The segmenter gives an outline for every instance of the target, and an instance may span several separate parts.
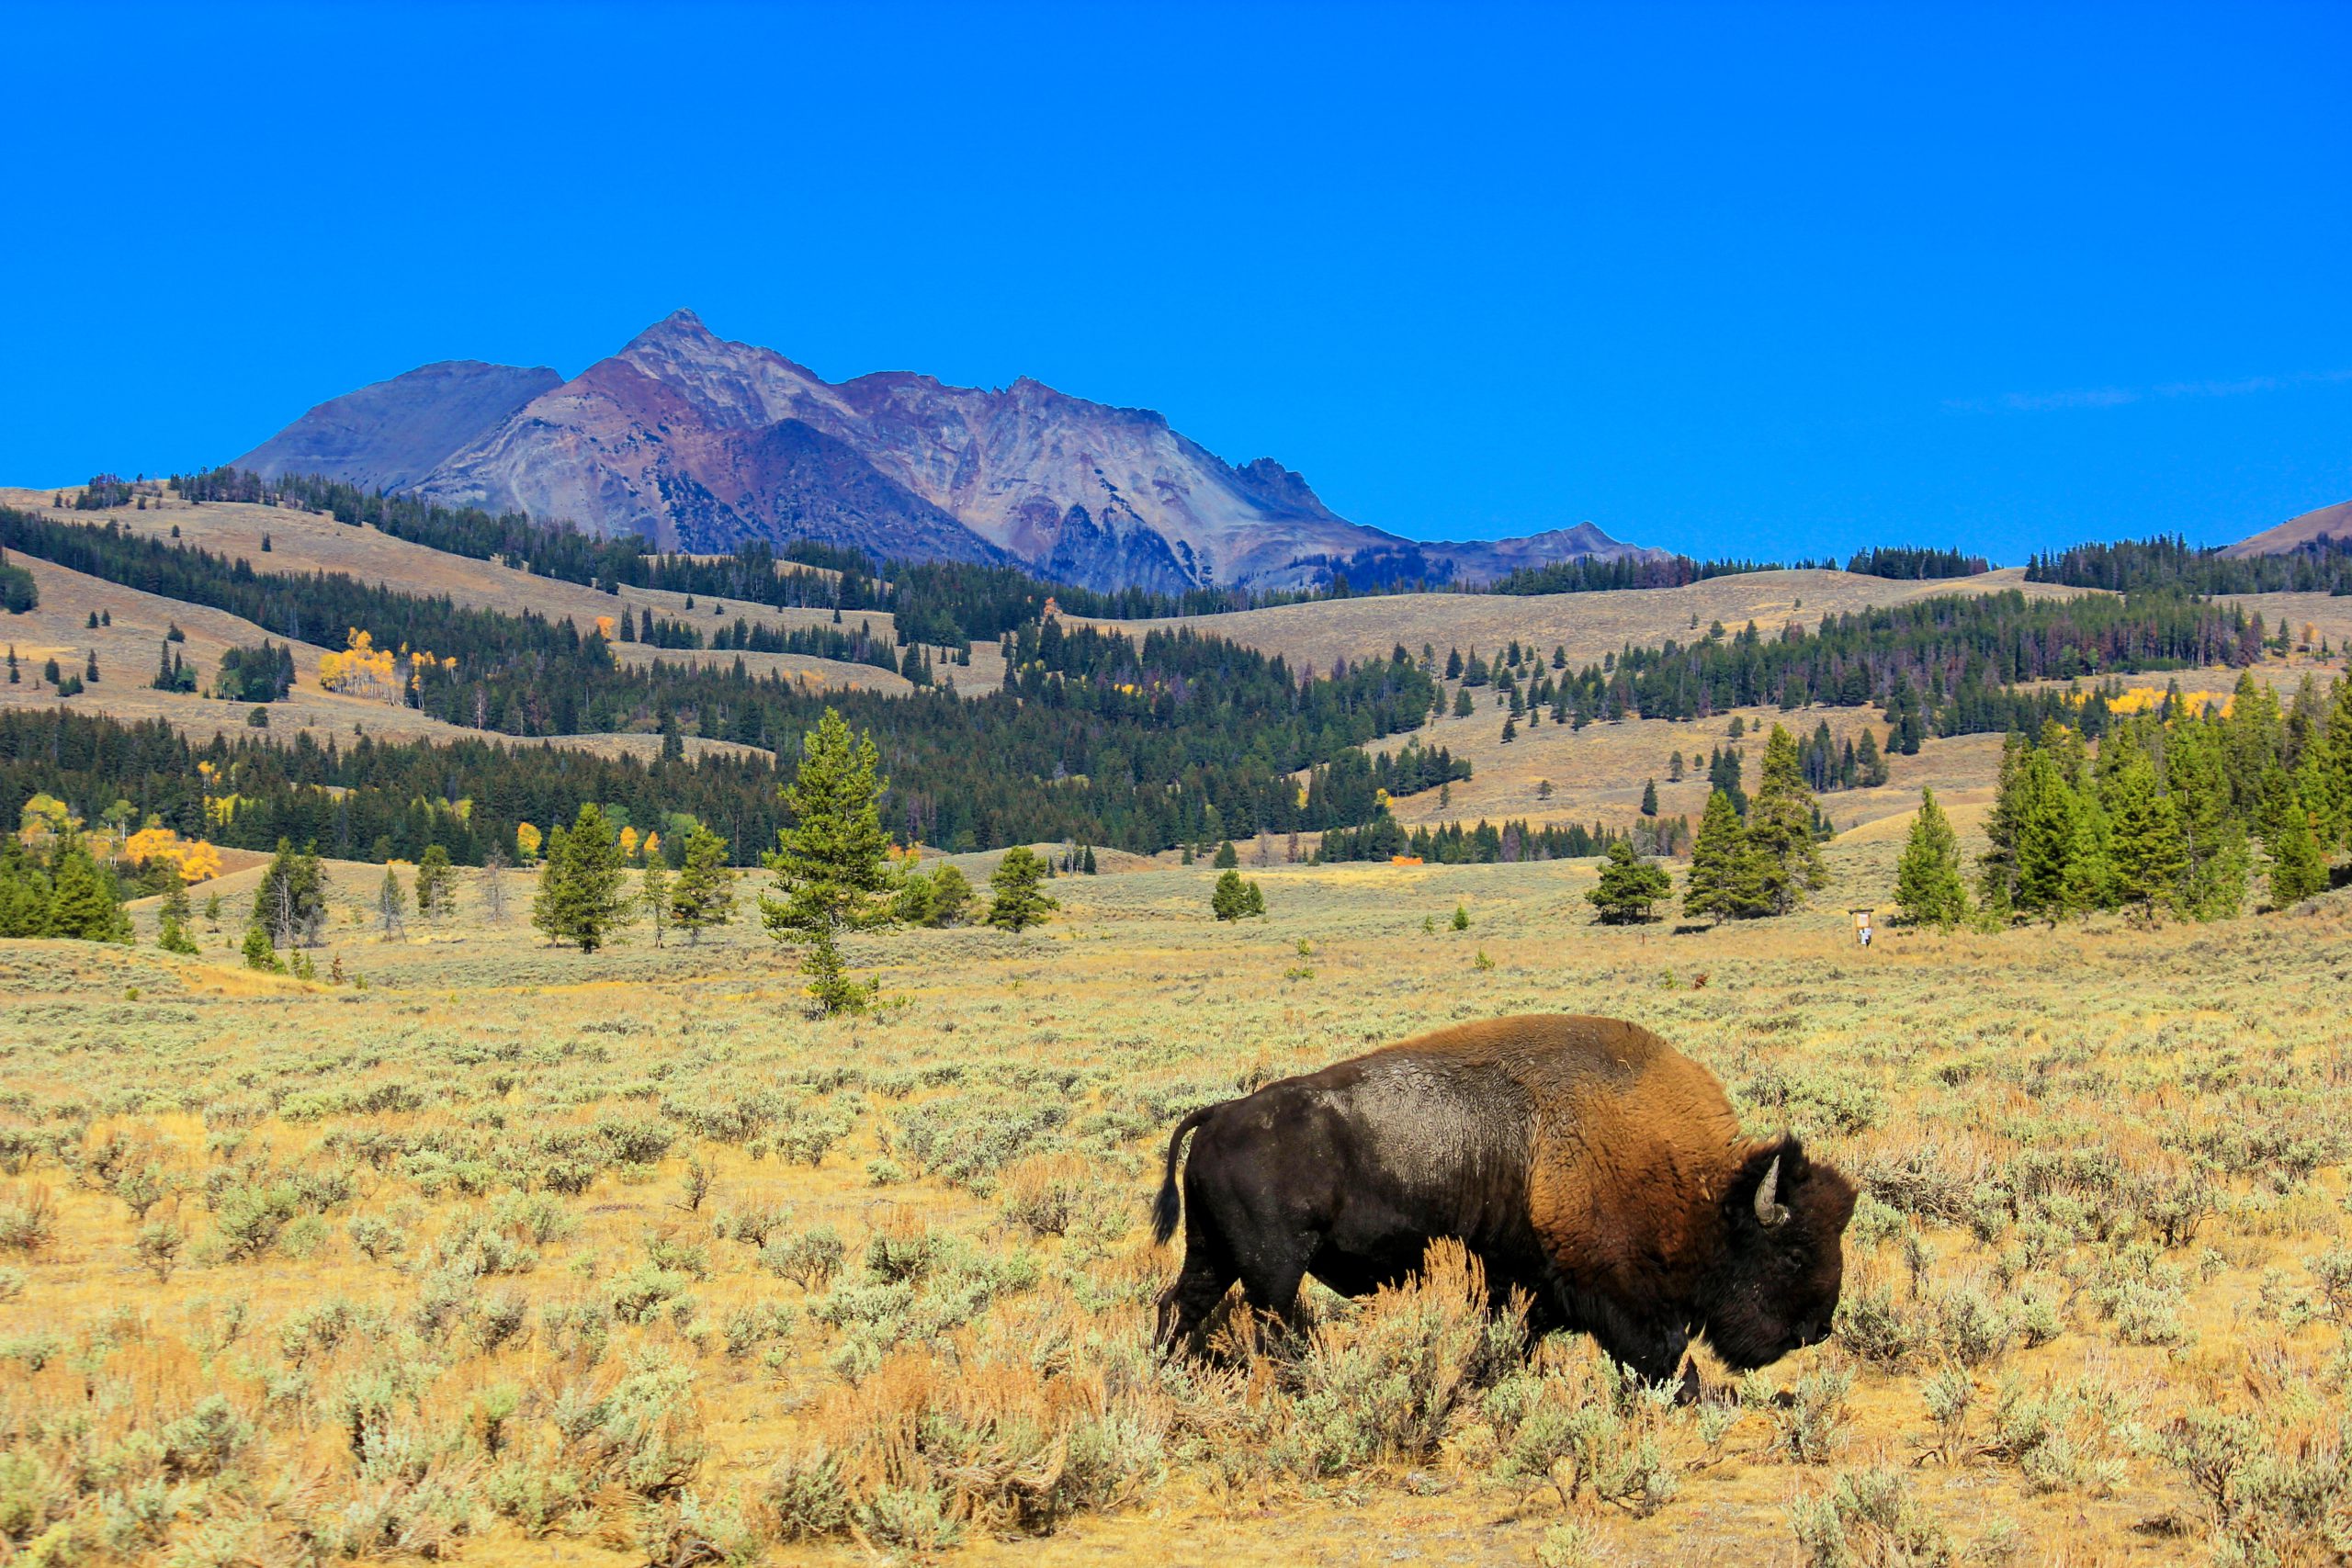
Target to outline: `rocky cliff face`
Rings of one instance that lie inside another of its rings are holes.
[[[601,532],[635,531],[666,548],[722,552],[743,539],[814,537],[885,555],[1020,563],[1047,577],[1093,587],[1288,586],[1321,581],[1343,562],[1366,571],[1481,581],[1520,565],[1586,556],[1643,555],[1589,526],[1520,540],[1419,546],[1333,515],[1300,476],[1264,457],[1236,468],[1173,430],[1157,412],[1088,403],[1023,378],[1004,389],[950,388],[926,376],[889,371],[832,385],[775,352],[718,339],[690,311],[678,311],[573,379],[490,367],[433,367],[322,406],[239,462],[266,473],[319,471],[444,502],[567,518]]]

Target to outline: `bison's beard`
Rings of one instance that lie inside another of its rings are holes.
[[[1708,1320],[1704,1337],[1718,1357],[1734,1371],[1746,1371],[1770,1365],[1792,1351],[1818,1342],[1826,1336],[1834,1306],[1796,1324],[1751,1295],[1738,1294],[1721,1303]]]

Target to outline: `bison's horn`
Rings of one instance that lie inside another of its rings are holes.
[[[1776,1201],[1781,1159],[1776,1156],[1760,1182],[1755,1196],[1755,1214],[1759,1223],[1766,1227],[1774,1227],[1785,1222],[1790,1216],[1789,1210]]]

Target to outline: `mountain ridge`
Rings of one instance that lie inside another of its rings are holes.
[[[999,389],[952,387],[921,372],[887,369],[831,383],[776,350],[720,339],[690,310],[665,316],[576,376],[463,361],[427,367],[322,403],[236,462],[271,478],[305,471],[442,502],[568,519],[596,534],[637,533],[663,549],[726,550],[747,539],[818,539],[877,554],[1015,565],[1093,588],[1299,587],[1332,578],[1485,582],[1520,567],[1587,557],[1654,558],[1661,553],[1621,543],[1588,523],[1511,540],[1413,541],[1336,515],[1300,474],[1269,457],[1233,466],[1176,430],[1157,411],[1090,402],[1025,376]]]

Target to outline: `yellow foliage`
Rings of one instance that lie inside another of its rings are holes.
[[[542,842],[542,833],[534,825],[526,821],[517,823],[515,839],[518,852],[525,859],[535,859],[538,854]]]
[[[660,853],[660,837],[657,831],[648,831],[641,847],[644,857],[650,862]]]
[[[616,625],[616,619],[608,615],[601,615],[595,617],[596,632],[607,641],[612,640]]]
[[[633,826],[626,826],[621,829],[618,838],[619,847],[624,859],[634,859],[637,853],[639,843],[639,833]]]
[[[120,858],[137,864],[160,858],[176,863],[184,883],[203,882],[221,874],[221,861],[217,848],[205,840],[183,840],[170,828],[148,828],[129,836],[121,846]]]
[[[20,838],[29,846],[39,846],[52,838],[63,835],[81,825],[81,819],[74,816],[63,802],[45,793],[37,793],[25,803],[20,818]]]
[[[421,683],[423,673],[437,666],[454,671],[457,662],[454,659],[439,660],[424,649],[413,650],[403,642],[397,652],[376,649],[370,632],[348,627],[345,650],[322,654],[320,662],[320,682],[324,690],[398,704],[409,689]]]

